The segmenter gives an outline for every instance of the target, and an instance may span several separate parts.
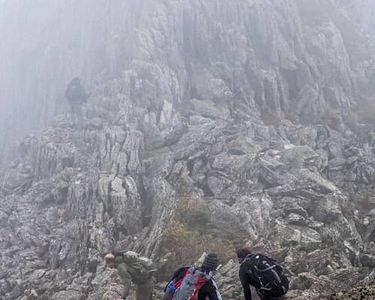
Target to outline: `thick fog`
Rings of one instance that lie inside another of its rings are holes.
[[[2,38],[0,46],[0,66],[1,70],[0,79],[1,130],[0,139],[0,149],[4,149],[6,143],[11,143],[34,130],[44,128],[52,116],[62,112],[65,104],[63,94],[69,80],[75,76],[82,77],[87,85],[92,87],[95,81],[109,78],[121,70],[126,62],[133,45],[132,36],[135,26],[134,20],[139,19],[134,14],[141,1],[60,1],[56,0],[50,1],[5,1],[1,2],[0,19],[0,34]]]
[[[288,300],[322,299],[340,289],[374,284],[375,242],[375,1],[355,0],[0,0],[0,299],[15,300],[33,299],[50,300],[83,299],[96,300],[126,298],[127,288],[146,281],[149,295],[155,278],[154,298],[161,299],[166,282],[178,267],[195,263],[204,252],[216,252],[223,267],[214,275],[224,300],[235,300],[243,298],[235,249],[246,246],[276,258],[287,271],[291,282]],[[121,281],[118,273],[103,260],[111,252],[124,253],[128,251],[149,266],[147,272],[125,273],[125,281]]]
[[[178,5],[169,1],[97,1],[81,0],[53,1],[1,0],[0,31],[2,39],[0,47],[1,62],[0,89],[1,120],[0,149],[4,149],[6,143],[10,143],[33,130],[44,128],[53,115],[62,112],[64,105],[63,92],[68,81],[75,76],[80,76],[91,89],[96,83],[117,75],[126,69],[131,60],[148,56],[160,57],[160,49],[168,46],[167,41],[182,42],[183,32],[178,25],[183,17],[181,0]],[[365,30],[373,32],[374,24],[373,12],[374,8],[372,1],[335,1],[343,10],[344,14],[360,24],[366,35],[370,33]],[[236,6],[250,6],[258,1],[235,1],[226,8],[222,3],[218,9],[228,9],[227,16],[235,12],[231,9]],[[152,33],[152,26],[157,26],[155,33],[171,35],[155,41],[165,44],[150,46]],[[300,5],[305,6],[307,13],[315,11],[317,6],[314,2],[300,1]],[[209,1],[205,8],[202,6],[201,10],[213,8],[210,3],[216,1]],[[218,20],[217,26],[225,24],[226,20]],[[353,28],[341,28],[345,31]],[[366,9],[365,15],[363,11],[364,5]]]

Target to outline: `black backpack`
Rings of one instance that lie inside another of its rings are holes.
[[[65,96],[68,100],[69,102],[74,103],[82,104],[86,102],[87,98],[87,96],[83,88],[80,84],[70,83],[66,91]]]
[[[246,257],[242,264],[246,269],[247,273],[257,282],[257,287],[256,285],[257,292],[261,297],[267,299],[267,297],[278,297],[282,296],[286,294],[289,288],[289,282],[283,271],[282,267],[276,263],[276,261],[264,255],[260,254],[253,254]]]

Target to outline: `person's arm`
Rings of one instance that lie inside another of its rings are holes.
[[[164,289],[164,293],[165,293],[162,299],[163,300],[171,300],[175,292],[175,288],[174,284],[182,278],[183,278],[184,275],[187,269],[186,267],[182,267],[176,271],[175,272],[170,280]]]
[[[174,273],[172,278],[171,281],[173,280],[177,281],[176,282],[180,280],[184,277],[186,272],[188,269],[188,267],[182,267],[180,268]]]
[[[64,95],[65,98],[70,101],[71,99],[71,93],[70,84],[66,89]]]
[[[118,274],[120,276],[123,286],[122,296],[125,300],[128,296],[130,291],[131,283],[131,277],[128,271],[127,272],[126,264],[124,263],[119,263],[116,268],[117,268]]]
[[[85,89],[81,84],[79,87],[79,93],[81,101],[82,103],[83,101],[83,103],[87,101],[88,97],[88,95],[85,90]]]
[[[169,281],[164,290],[165,291],[166,291],[169,285],[172,281],[176,282],[183,278],[185,274],[187,269],[189,269],[186,267],[182,267],[180,268],[174,272],[173,276],[172,277]]]
[[[172,292],[168,290],[168,292],[167,290],[163,296],[162,300],[171,300],[174,294],[173,292],[172,294]]]
[[[123,282],[130,282],[131,280],[131,276],[128,271],[125,263],[119,263],[116,267],[119,275],[121,278]]]
[[[252,300],[251,292],[250,288],[250,284],[247,273],[241,268],[240,267],[239,275],[240,279],[244,294],[245,300]]]
[[[201,292],[205,297],[205,299],[212,300],[222,300],[220,293],[217,288],[213,281],[214,280],[208,280],[201,289],[199,293],[201,296]]]

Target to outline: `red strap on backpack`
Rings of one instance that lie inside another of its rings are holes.
[[[203,276],[199,276],[194,292],[192,296],[189,300],[198,300],[198,295],[200,290],[208,280],[204,277]],[[175,285],[176,289],[180,288],[181,285],[186,276],[192,274],[191,270],[189,268],[185,273],[182,279],[179,280]]]
[[[181,285],[183,281],[187,275],[191,274],[190,270],[188,268],[185,272],[184,276],[178,281],[175,283],[175,287],[176,289],[180,288]]]

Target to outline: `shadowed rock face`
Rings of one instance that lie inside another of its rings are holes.
[[[368,287],[355,288],[353,289],[348,291],[342,292],[337,293],[333,295],[332,299],[335,300],[355,299],[373,299],[375,296],[374,286],[370,286]]]
[[[115,272],[104,269],[100,255],[111,249],[137,251],[158,261],[167,251],[163,245],[163,235],[178,205],[187,199],[193,199],[208,208],[207,225],[196,225],[219,240],[229,240],[255,246],[278,259],[287,269],[291,279],[291,299],[321,299],[332,290],[375,282],[372,271],[375,263],[374,182],[375,177],[374,134],[373,126],[364,124],[361,115],[362,104],[372,99],[374,74],[372,45],[375,39],[370,12],[375,10],[371,1],[358,5],[357,1],[222,1],[216,0],[168,1],[83,1],[41,1],[39,6],[26,5],[26,1],[4,1],[0,16],[0,32],[5,39],[0,48],[2,74],[0,78],[0,150],[5,167],[0,176],[0,267],[0,297],[7,299],[103,299],[115,296],[121,286]],[[85,120],[81,126],[71,126],[62,95],[68,81],[79,74],[92,94],[83,108]],[[238,285],[236,264],[231,260],[217,274],[225,299],[238,299],[241,291]],[[10,154],[14,139],[44,126],[44,132],[25,137]]]

